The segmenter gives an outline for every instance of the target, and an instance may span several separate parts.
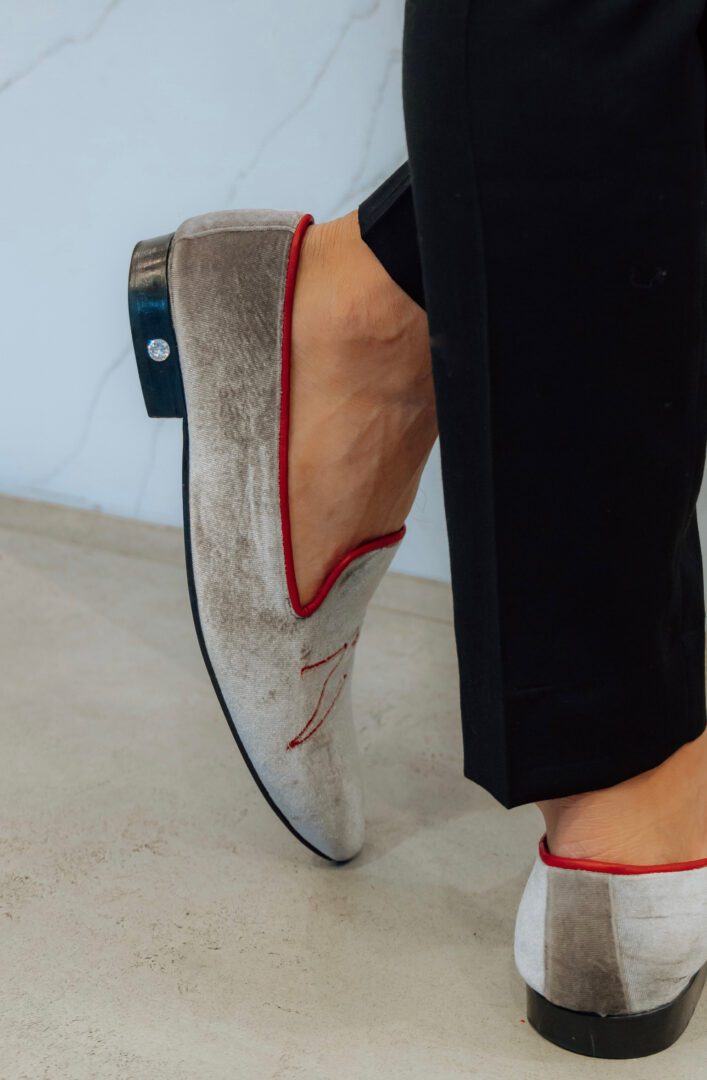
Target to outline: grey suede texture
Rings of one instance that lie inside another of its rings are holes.
[[[630,1012],[614,925],[610,875],[570,871],[556,873],[553,868],[548,876],[548,888],[545,915],[545,995],[549,1000],[575,1010],[596,1012],[604,1015]]]
[[[515,956],[516,966],[527,984],[540,993],[544,995],[545,983],[545,914],[547,903],[548,881],[543,864],[537,859],[529,876],[517,914],[515,929]]]
[[[607,1015],[634,1014],[659,1007],[675,999],[707,959],[707,867],[642,874],[609,873],[549,866],[537,857],[518,910],[515,939],[516,966],[526,982],[553,1003],[571,1009]]]
[[[199,615],[211,664],[244,747],[272,799],[294,828],[321,852],[337,860],[353,857],[363,844],[364,824],[361,776],[351,705],[351,679],[356,642],[370,598],[394,555],[395,546],[376,550],[353,561],[337,580],[321,606],[306,619],[294,614],[287,589],[280,510],[279,448],[283,306],[288,255],[300,213],[247,211],[210,214],[186,221],[174,236],[169,265],[170,296],[186,397],[190,447],[189,486],[192,556]]]

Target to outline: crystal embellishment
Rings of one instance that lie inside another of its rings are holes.
[[[168,342],[161,338],[157,338],[149,341],[147,345],[147,352],[151,359],[157,362],[163,362],[170,356],[171,350]]]

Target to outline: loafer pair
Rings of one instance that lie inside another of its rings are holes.
[[[362,781],[352,713],[351,686],[356,646],[370,600],[404,535],[404,528],[357,547],[329,569],[314,599],[301,603],[294,571],[288,497],[288,445],[291,319],[299,252],[311,216],[288,212],[244,211],[207,214],[187,221],[173,234],[137,244],[132,256],[129,284],[129,307],[134,348],[148,415],[184,419],[183,504],[188,581],[194,621],[205,662],[230,729],[260,790],[280,818],[304,845],[327,859],[343,863],[358,854],[364,839]]]
[[[134,347],[148,415],[184,419],[183,500],[188,581],[195,624],[204,659],[231,731],[260,790],[281,819],[303,844],[325,858],[343,863],[358,854],[364,839],[362,783],[352,714],[351,685],[356,646],[369,602],[404,535],[404,528],[358,547],[330,568],[311,603],[301,603],[294,571],[288,501],[288,446],[291,319],[299,251],[311,217],[295,213],[248,211],[209,214],[186,221],[174,234],[137,244],[130,267],[129,304]],[[544,1037],[567,1049],[597,1057],[639,1057],[666,1048],[683,1032],[695,1008],[707,975],[707,862],[658,867],[628,867],[556,858],[543,840],[519,908],[515,936],[516,965],[526,983],[529,1021]]]

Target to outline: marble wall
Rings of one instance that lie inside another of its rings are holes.
[[[5,491],[160,522],[180,522],[180,424],[176,421],[147,421],[130,348],[125,296],[128,261],[135,240],[170,231],[185,217],[217,208],[266,205],[310,209],[321,219],[352,207],[405,157],[400,95],[401,0],[82,0],[5,0],[0,13],[0,144],[3,148],[0,254],[2,393],[0,397],[0,488]],[[396,569],[441,579],[449,572],[437,457],[427,470]]]
[[[0,145],[2,149],[0,216],[0,371],[0,490],[160,522],[180,522],[180,424],[176,421],[147,421],[130,349],[125,295],[128,262],[134,241],[172,230],[183,218],[215,208],[267,205],[310,209],[321,219],[352,207],[405,157],[400,94],[400,50],[403,0],[97,0],[4,0],[0,12]],[[445,579],[448,566],[438,458],[434,455],[410,520],[409,536],[395,563],[399,570]],[[700,506],[704,522],[707,504],[704,489]]]

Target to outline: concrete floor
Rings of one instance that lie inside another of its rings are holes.
[[[487,1080],[564,1080],[568,1077],[699,1078],[707,1076],[707,997],[679,1045],[648,1062],[593,1063],[542,1043],[525,1021],[523,989],[513,967],[511,943],[515,910],[541,829],[533,808],[505,812],[461,775],[450,599],[445,586],[390,576],[383,584],[366,624],[356,668],[360,737],[367,768],[369,839],[362,856],[345,868],[330,868],[297,844],[262,801],[236,750],[202,664],[188,611],[179,531],[0,498],[1,680],[0,772],[3,812],[0,828],[0,1079],[5,1080],[326,1080],[478,1077]]]

